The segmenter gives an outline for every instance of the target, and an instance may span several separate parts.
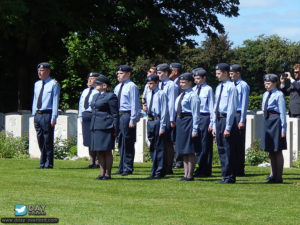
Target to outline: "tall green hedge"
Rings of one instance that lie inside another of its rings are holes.
[[[262,99],[262,95],[258,95],[260,96],[249,96],[249,105],[248,110],[261,110]],[[286,103],[286,108],[288,112],[289,104],[289,96],[287,96],[285,97]]]

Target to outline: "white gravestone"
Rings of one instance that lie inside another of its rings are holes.
[[[138,122],[136,126],[137,126],[135,149],[135,153],[134,162],[143,162],[145,161],[144,152],[144,147],[146,139],[146,118],[141,118],[139,122]]]
[[[6,134],[10,133],[11,134],[15,137],[21,137],[27,135],[28,135],[29,127],[29,119],[31,115],[26,112],[18,112],[16,113],[9,113],[5,115],[5,128]]]
[[[293,163],[292,164],[293,160],[293,122],[289,120],[287,122],[287,130],[286,134],[287,144],[287,149],[282,151],[284,160],[284,168],[291,168]]]
[[[298,153],[300,150],[300,119],[298,118],[289,118],[288,116],[287,121],[287,122],[291,121],[292,123],[292,141],[293,139],[292,143],[293,161],[297,161],[298,159]]]
[[[83,142],[82,125],[80,120],[78,117],[77,122],[77,156],[80,157],[89,157],[89,151],[88,147],[84,146],[83,143]]]

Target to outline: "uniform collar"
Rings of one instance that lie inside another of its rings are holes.
[[[44,82],[45,82],[45,84],[49,82],[51,79],[50,75]],[[44,81],[42,80],[41,80],[42,82]]]
[[[121,83],[126,84],[130,82],[132,80],[129,79],[123,82],[120,83],[123,84]]]
[[[242,80],[240,77],[238,80],[234,81],[234,84],[235,82],[237,86]]]

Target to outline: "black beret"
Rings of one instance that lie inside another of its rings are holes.
[[[132,70],[132,68],[128,65],[121,65],[118,67],[118,71],[129,72],[133,71]]]
[[[156,70],[159,71],[169,71],[170,70],[170,66],[168,64],[165,63],[157,65]]]
[[[221,63],[217,64],[215,68],[216,70],[229,71],[230,70],[230,66],[226,63]]]
[[[95,72],[92,72],[88,74],[88,77],[99,77],[100,74]]]
[[[274,82],[273,83],[278,81],[278,76],[275,74],[265,74],[264,77],[264,81],[270,82]]]
[[[171,68],[175,68],[180,69],[182,68],[182,65],[180,63],[174,62],[175,63],[171,63],[170,66]]]
[[[192,74],[195,76],[206,76],[207,74],[206,70],[200,67],[198,68],[196,68],[192,70]]]
[[[186,80],[194,82],[194,78],[192,73],[186,72],[188,73],[184,73],[179,76],[179,80]]]
[[[238,64],[234,64],[230,66],[230,72],[241,72],[242,71],[242,67]]]
[[[99,74],[98,79],[94,82],[97,84],[103,84],[104,83],[110,85],[110,80],[105,76],[101,74]]]
[[[158,82],[159,80],[159,76],[155,74],[150,74],[152,75],[147,76],[146,80],[147,82],[151,81]]]
[[[50,64],[46,62],[43,62],[37,65],[37,69],[42,68],[50,69]]]

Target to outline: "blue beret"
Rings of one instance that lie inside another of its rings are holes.
[[[215,69],[218,70],[229,71],[230,70],[230,66],[226,63],[220,63],[216,65]]]
[[[196,68],[192,70],[192,74],[195,76],[206,76],[207,74],[206,70],[200,67],[198,68]]]
[[[186,72],[188,73],[184,73],[179,76],[179,80],[186,80],[194,82],[194,78],[192,73]]]
[[[88,74],[88,77],[99,77],[100,74],[95,72],[92,72]]]
[[[158,82],[159,80],[159,76],[155,74],[150,74],[152,75],[147,76],[146,80],[147,82],[151,81]]]
[[[98,79],[94,82],[97,84],[103,84],[104,83],[110,85],[110,80],[105,76],[101,74],[99,74]]]
[[[38,64],[37,69],[42,68],[50,69],[50,64],[46,62],[41,62],[43,63]]]
[[[175,63],[171,63],[170,66],[171,68],[175,68],[180,69],[182,68],[182,65],[180,63],[174,62]]]
[[[118,71],[129,72],[133,71],[132,70],[132,68],[128,65],[121,65],[118,67]]]
[[[170,66],[168,64],[165,63],[157,65],[156,70],[159,71],[169,71],[170,70]]]
[[[278,76],[275,74],[265,74],[264,77],[264,81],[270,82],[274,82],[273,83],[278,81]]]
[[[230,66],[230,72],[241,72],[242,68],[239,64],[234,64]]]

